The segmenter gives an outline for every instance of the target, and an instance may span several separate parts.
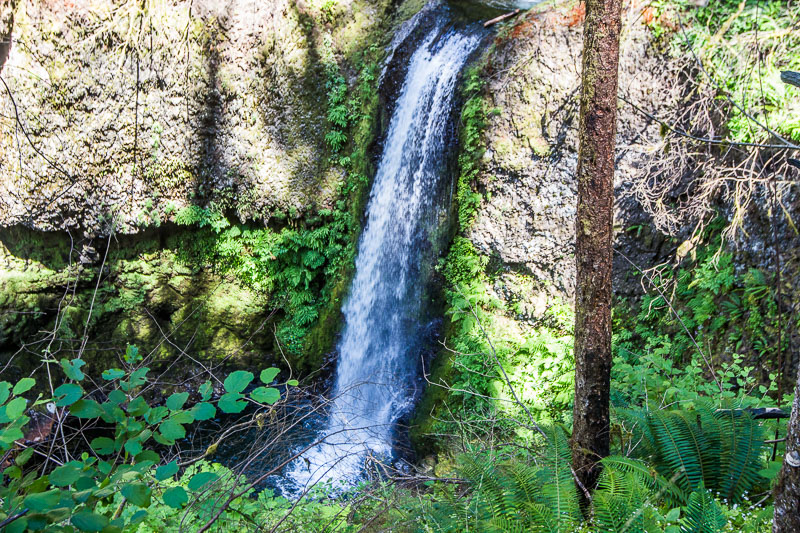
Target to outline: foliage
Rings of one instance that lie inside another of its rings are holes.
[[[643,296],[636,314],[619,305],[615,308],[613,347],[615,358],[612,372],[615,401],[619,404],[642,404],[646,399],[664,403],[693,400],[701,396],[717,397],[721,400],[737,398],[747,406],[772,402],[766,395],[777,391],[776,373],[767,371],[762,362],[776,357],[774,340],[777,336],[777,304],[770,281],[762,272],[752,269],[743,274],[736,272],[731,253],[719,251],[718,243],[697,249],[695,262],[690,262],[675,271],[666,271],[652,278],[658,289],[649,291]]]
[[[355,252],[355,242],[360,226],[361,200],[367,185],[368,162],[367,147],[377,96],[375,89],[378,49],[369,48],[360,66],[359,81],[352,96],[348,100],[348,87],[334,60],[326,64],[329,110],[328,119],[338,140],[330,145],[335,154],[340,154],[347,141],[345,131],[355,127],[355,146],[350,156],[339,155],[331,160],[345,169],[347,177],[340,190],[340,198],[332,208],[322,208],[307,216],[300,224],[293,222],[280,229],[233,223],[223,214],[222,206],[213,204],[206,208],[191,206],[178,211],[174,221],[180,225],[194,225],[202,230],[189,236],[181,250],[181,257],[190,265],[211,265],[220,273],[233,275],[240,283],[270,296],[275,306],[283,310],[285,318],[277,329],[277,335],[284,349],[294,356],[302,354],[308,333],[328,307],[335,305],[334,294],[351,265]],[[276,219],[285,219],[285,213],[272,213]]]
[[[190,407],[186,405],[189,393],[176,392],[168,396],[164,405],[151,404],[145,395],[150,379],[136,348],[130,345],[124,357],[126,367],[107,369],[101,377],[108,387],[99,388],[81,370],[83,360],[60,361],[68,380],[55,389],[52,398],[37,397],[33,402],[23,396],[32,391],[36,383],[34,378],[23,378],[12,387],[8,382],[0,382],[0,457],[10,465],[3,471],[4,483],[0,489],[3,503],[0,509],[0,521],[24,513],[9,524],[4,531],[65,531],[68,524],[80,531],[127,531],[160,514],[148,512],[153,507],[176,513],[200,500],[213,508],[219,501],[206,499],[206,489],[223,480],[217,467],[203,465],[186,468],[179,483],[173,478],[183,467],[176,461],[163,458],[157,450],[163,450],[186,436],[187,426],[196,421],[212,419],[220,413],[239,413],[250,403],[265,409],[280,399],[280,391],[271,386],[278,369],[262,372],[263,384],[247,392],[255,376],[247,371],[232,372],[224,381],[224,392],[218,400],[212,399],[212,383],[207,381],[200,389],[201,401]],[[59,419],[69,416],[87,427],[105,428],[89,441],[90,433],[76,444],[62,443],[70,459],[55,467],[34,455],[35,446],[22,444],[24,426],[31,420],[26,411],[30,402],[33,408],[47,404],[52,406]]]
[[[648,460],[664,476],[679,486],[684,495],[696,490],[708,489],[725,501],[739,504],[746,494],[756,487],[764,487],[768,482],[759,474],[763,467],[764,432],[762,427],[744,411],[732,409],[715,410],[707,403],[694,410],[650,411],[639,409],[619,410],[618,415],[630,432],[629,437],[635,456]]]
[[[797,103],[797,90],[780,82],[780,70],[800,70],[800,38],[795,30],[800,19],[800,6],[795,2],[750,0],[743,2],[735,0],[711,2],[699,9],[693,8],[688,13],[694,19],[687,29],[686,35],[675,35],[676,47],[683,50],[687,39],[716,85],[720,98],[731,98],[758,121],[771,127],[793,140],[800,141],[800,108]],[[770,139],[770,134],[758,126],[737,106],[731,106],[727,126],[732,140],[740,142],[763,142]]]
[[[546,437],[540,441],[541,447],[532,457],[517,453],[502,461],[500,454],[466,454],[459,459],[457,472],[468,484],[470,492],[462,497],[449,487],[441,487],[429,497],[410,507],[410,513],[418,513],[417,526],[420,531],[441,532],[470,530],[492,532],[544,531],[549,532],[586,531],[621,532],[722,532],[729,522],[728,515],[737,515],[700,482],[696,487],[680,486],[644,461],[621,456],[611,456],[603,459],[603,469],[597,489],[592,492],[589,520],[584,520],[570,466],[571,454],[566,432],[561,427],[545,427]],[[748,518],[739,523],[757,532],[758,517]]]
[[[768,531],[770,508],[758,507],[747,500],[746,491],[761,482],[757,473],[762,464],[763,430],[747,413],[729,411],[717,412],[705,406],[693,411],[651,411],[633,408],[619,416],[635,423],[630,437],[637,458],[614,454],[602,460],[603,470],[596,490],[592,491],[589,519],[585,520],[578,504],[578,492],[571,469],[571,454],[566,431],[558,426],[544,426],[544,435],[533,440],[533,447],[522,452],[505,446],[488,452],[469,452],[458,459],[456,473],[468,483],[469,493],[439,485],[426,499],[410,507],[410,513],[420,515],[416,522],[419,531],[543,531],[668,532]]]

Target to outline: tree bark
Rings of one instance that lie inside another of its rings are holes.
[[[578,199],[576,229],[576,258],[577,266],[575,344],[575,395],[572,443],[573,464],[578,484],[590,490],[595,487],[600,471],[598,460],[609,454],[609,407],[611,358],[612,242],[614,151],[615,146],[621,0],[586,0],[578,162]]]
[[[0,72],[1,72],[10,52],[11,40],[14,18],[14,11],[18,0],[0,0]]]
[[[800,531],[800,371],[799,371],[791,415],[787,430],[786,451],[783,464],[774,491],[774,510],[773,533],[795,533]]]

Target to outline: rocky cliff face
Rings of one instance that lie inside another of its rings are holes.
[[[361,115],[377,80],[361,76],[364,64],[378,60],[395,27],[421,7],[421,2],[344,0],[325,2],[297,0],[251,1],[61,1],[4,3],[0,31],[11,36],[11,47],[1,72],[9,90],[0,91],[0,106],[5,117],[0,127],[0,348],[17,365],[44,346],[74,349],[88,335],[87,359],[105,364],[128,343],[138,343],[144,352],[163,362],[187,349],[202,359],[247,361],[251,356],[266,364],[278,349],[275,325],[286,319],[285,300],[262,286],[215,264],[222,247],[232,245],[260,266],[292,254],[284,273],[294,268],[305,288],[301,303],[315,306],[312,317],[321,314],[312,360],[318,363],[336,328],[335,306],[346,272],[347,243],[357,236],[359,195],[364,193],[365,146],[371,142],[370,117]],[[312,257],[311,230],[331,237],[340,250],[334,259]],[[334,89],[352,114],[336,127],[329,115]],[[336,155],[326,135],[338,127],[346,143]],[[266,257],[252,255],[258,242],[274,243]],[[359,154],[360,163],[341,162],[344,154]],[[295,353],[289,362],[302,365],[301,356]],[[243,243],[252,230],[258,239]],[[231,230],[221,246],[223,227]]]
[[[485,69],[485,104],[489,115],[484,137],[486,145],[476,183],[484,198],[467,236],[480,253],[509,273],[508,283],[497,282],[498,295],[508,300],[514,291],[514,274],[532,278],[535,290],[526,284],[526,293],[513,296],[528,301],[529,311],[538,317],[554,299],[569,302],[573,299],[575,279],[574,246],[578,109],[583,14],[579,8],[527,15],[499,33]],[[621,101],[619,110],[616,187],[617,206],[616,227],[624,252],[645,268],[653,265],[670,251],[663,246],[668,237],[649,229],[650,238],[634,240],[625,237],[627,228],[648,221],[648,215],[629,195],[631,184],[642,180],[650,159],[650,150],[661,140],[660,125]],[[621,48],[620,92],[624,99],[645,110],[679,105],[676,85],[669,80],[675,67],[669,66],[669,59],[652,48],[650,31],[630,11]],[[623,277],[629,267],[620,265],[616,289],[621,295],[636,290]]]
[[[290,0],[209,2],[148,2],[142,11],[137,2],[21,2],[16,10],[11,51],[3,72],[13,100],[4,93],[2,104],[6,117],[19,113],[20,123],[2,122],[0,160],[4,175],[0,188],[0,225],[20,224],[42,231],[76,229],[88,233],[131,233],[167,220],[183,206],[216,202],[245,220],[267,220],[278,211],[297,217],[318,207],[330,207],[343,177],[341,171],[328,164],[325,73],[324,64],[341,62],[346,69],[355,54],[370,44],[378,27],[390,18],[389,2],[339,2],[329,5]]]

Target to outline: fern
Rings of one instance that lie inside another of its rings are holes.
[[[703,487],[733,502],[741,501],[743,495],[763,480],[759,473],[763,466],[760,456],[763,449],[764,435],[763,428],[746,413],[734,410],[716,411],[709,404],[701,404],[696,411],[669,411],[641,412],[637,414],[630,410],[623,412],[623,418],[634,423],[635,438],[640,440],[642,444],[636,451],[637,455],[653,462],[660,474],[669,479],[675,478],[675,483],[681,489],[683,502],[687,501],[688,494]]]
[[[713,498],[710,493],[702,488],[689,494],[688,504],[685,510],[685,516],[681,523],[680,529],[682,533],[716,533],[721,532],[727,522],[723,511],[717,502]]]

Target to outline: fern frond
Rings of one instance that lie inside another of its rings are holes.
[[[701,487],[699,490],[695,491],[690,494],[688,504],[685,510],[685,516],[681,522],[680,529],[682,533],[720,533],[727,523],[727,520],[721,508],[713,498],[709,492]]]
[[[663,476],[656,470],[645,462],[635,459],[619,456],[609,456],[602,460],[604,471],[608,470],[626,473],[631,475],[642,485],[655,494],[655,499],[659,500],[662,499],[669,505],[673,507],[686,503],[687,496],[677,485]]]

